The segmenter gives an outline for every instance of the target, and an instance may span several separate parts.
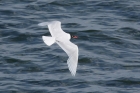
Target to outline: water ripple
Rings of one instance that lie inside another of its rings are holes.
[[[131,1],[129,0],[102,1],[100,0],[75,1],[71,0],[66,1],[62,0],[58,1],[54,0],[49,1],[43,0],[17,0],[19,1],[11,0],[1,0],[0,3],[0,45],[0,60],[0,93],[53,93],[57,91],[57,93],[123,93],[139,93],[140,81],[140,73],[139,75],[140,67],[140,40],[140,31],[139,27],[140,23],[140,9],[139,2],[136,0]],[[41,38],[42,35],[50,35],[47,27],[38,27],[38,23],[45,21],[50,21],[53,20],[58,20],[62,22],[62,26],[63,30],[79,37],[80,38],[70,40],[79,46],[79,54],[78,67],[76,77],[72,77],[68,69],[66,60],[67,61],[68,57],[64,51],[56,44],[49,47],[45,45]]]

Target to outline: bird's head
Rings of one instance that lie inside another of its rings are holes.
[[[71,35],[72,38],[77,39],[79,37],[75,35]]]

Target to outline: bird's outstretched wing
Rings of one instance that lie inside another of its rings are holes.
[[[72,75],[75,76],[77,68],[78,60],[78,49],[77,45],[76,45],[72,43],[68,40],[65,40],[61,41],[57,41],[56,43],[66,52],[69,57],[67,61],[68,67]]]
[[[69,36],[71,35],[65,32],[61,29],[61,22],[59,21],[53,21],[49,22],[43,22],[37,25],[41,26],[45,26],[48,25],[49,30],[53,38],[54,36],[56,40],[64,39],[68,39],[68,41],[71,37]]]

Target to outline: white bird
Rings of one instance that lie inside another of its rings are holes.
[[[50,22],[44,22],[37,24],[40,26],[48,26],[48,28],[51,34],[51,36],[42,36],[42,38],[45,44],[48,44],[46,45],[50,46],[54,43],[56,42],[66,53],[69,57],[67,61],[68,67],[73,77],[74,76],[75,76],[77,68],[78,60],[78,46],[74,44],[71,42],[70,43],[71,35],[65,32],[61,29],[61,22],[59,21],[52,21]],[[77,36],[72,36],[72,38],[77,38]]]

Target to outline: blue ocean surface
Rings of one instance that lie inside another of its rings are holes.
[[[140,0],[73,0],[0,0],[0,93],[140,93]],[[50,33],[47,26],[43,27],[38,26],[38,23],[51,21],[56,20],[61,21],[62,25],[62,29],[66,32],[78,36],[78,39],[71,39],[71,42],[75,43],[79,48],[79,55],[77,72],[75,77],[73,77],[68,69],[67,62],[68,57],[64,51],[56,44],[54,44],[50,47],[45,44],[42,39],[43,34],[44,35],[49,37]]]

